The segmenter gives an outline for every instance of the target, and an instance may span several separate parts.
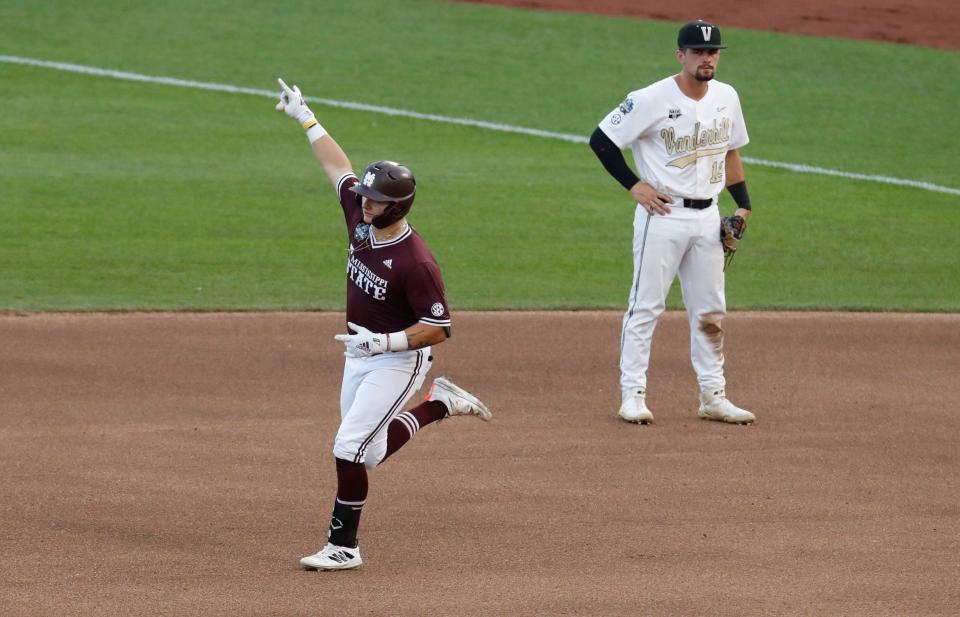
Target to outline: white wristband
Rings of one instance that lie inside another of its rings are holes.
[[[396,352],[408,350],[409,344],[407,334],[403,331],[400,331],[387,334],[387,352]]]
[[[314,118],[311,118],[304,126],[309,143],[314,143],[328,133],[321,124]]]

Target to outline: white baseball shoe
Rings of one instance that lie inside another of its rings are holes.
[[[700,407],[697,415],[702,419],[738,424],[749,424],[755,422],[755,415],[748,411],[737,407],[726,398],[724,388],[703,391],[700,394]]]
[[[453,383],[444,377],[439,377],[434,380],[426,399],[427,401],[441,401],[448,409],[447,416],[474,415],[485,421],[492,420],[492,414],[484,404],[476,397]]]
[[[325,547],[315,554],[301,558],[299,561],[304,568],[314,570],[343,570],[359,568],[362,564],[362,560],[360,556],[359,547],[354,548],[342,547],[328,543]]]
[[[625,391],[622,394],[622,403],[618,415],[621,419],[627,422],[641,424],[650,424],[653,420],[653,414],[647,407],[645,401],[645,389],[639,388],[640,389]]]

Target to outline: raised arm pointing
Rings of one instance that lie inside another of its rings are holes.
[[[315,156],[320,163],[330,183],[335,187],[337,182],[344,174],[353,173],[352,166],[347,156],[339,145],[316,119],[315,115],[306,104],[298,86],[288,87],[281,77],[277,79],[282,89],[279,100],[275,108],[279,112],[283,112],[300,123],[305,131]]]

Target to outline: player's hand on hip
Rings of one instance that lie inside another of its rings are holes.
[[[367,329],[351,322],[348,322],[348,328],[356,334],[337,334],[334,338],[345,345],[345,350],[344,355],[351,358],[367,357],[378,354],[383,353],[387,351],[387,335],[374,333]]]
[[[648,184],[641,181],[635,184],[629,191],[632,196],[650,215],[658,214],[665,215],[670,213],[671,209],[669,205],[673,200],[670,196],[658,191]]]
[[[289,116],[297,120],[305,128],[315,119],[315,115],[306,104],[299,89],[296,85],[291,88],[280,78],[277,79],[282,89],[279,101],[274,109],[284,112]]]

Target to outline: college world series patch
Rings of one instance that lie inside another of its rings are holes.
[[[369,234],[370,224],[362,223],[355,228],[354,234],[354,238],[358,241],[362,241],[368,238]]]

